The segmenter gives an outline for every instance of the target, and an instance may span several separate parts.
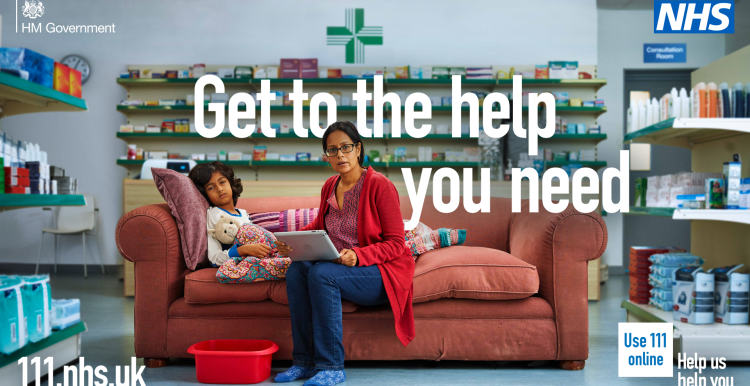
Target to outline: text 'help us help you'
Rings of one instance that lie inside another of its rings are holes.
[[[351,98],[357,103],[357,128],[362,138],[384,138],[383,119],[385,102],[391,105],[391,137],[401,138],[401,112],[403,107],[405,132],[412,138],[423,138],[432,131],[432,124],[416,121],[432,119],[432,108],[429,96],[418,92],[409,94],[403,102],[397,93],[383,93],[383,77],[379,75],[373,78],[373,93],[367,93],[367,79],[357,80],[357,90]],[[522,126],[523,108],[521,98],[514,98],[512,106],[506,94],[493,92],[485,96],[481,110],[483,129],[490,138],[501,138],[510,132],[510,124],[493,125],[493,122],[510,118],[512,109],[513,132],[517,137],[528,139],[528,154],[535,157],[538,153],[538,139],[553,137],[555,129],[555,99],[551,93],[529,93],[528,129]],[[227,124],[231,133],[238,138],[246,138],[256,131],[256,123],[247,123],[240,127],[240,120],[255,119],[259,103],[261,131],[265,137],[274,138],[277,132],[271,127],[271,102],[277,97],[270,89],[270,80],[262,79],[260,91],[253,96],[243,92],[233,94],[227,104],[210,102],[207,109],[214,117],[215,126],[209,128],[205,126],[204,107],[198,102],[195,106],[195,126],[199,134],[207,139],[217,137]],[[598,173],[590,168],[580,168],[570,177],[563,169],[552,167],[543,172],[541,184],[542,204],[547,211],[557,213],[564,211],[571,202],[579,212],[590,213],[598,208],[599,200],[593,197],[585,202],[583,196],[598,196],[600,182]],[[432,168],[423,168],[418,184],[415,183],[411,168],[401,168],[413,210],[412,218],[405,224],[406,229],[413,229],[418,223],[431,178],[433,183],[433,204],[440,213],[451,213],[459,207],[461,177],[454,168],[439,168],[432,175]],[[602,208],[609,213],[627,212],[629,207],[629,151],[620,151],[620,169],[608,168],[602,173]],[[478,96],[470,92],[462,94],[461,76],[455,75],[452,79],[452,136],[461,138],[461,124],[462,104],[469,104],[470,137],[478,138],[480,112]],[[468,213],[490,212],[490,168],[480,168],[480,192],[477,203],[473,194],[473,168],[463,168],[463,207]],[[539,212],[539,173],[533,168],[512,168],[512,212],[521,212],[521,181],[526,177],[529,182],[529,212]],[[293,92],[288,95],[293,107],[293,130],[296,135],[303,138],[314,136],[321,139],[326,129],[313,125],[308,128],[303,125],[303,101],[310,99],[303,89],[303,80],[293,80]],[[309,101],[309,122],[319,122],[321,104],[326,104],[327,126],[337,121],[337,107],[335,98],[330,93],[316,93]],[[225,93],[225,88],[221,78],[214,75],[203,75],[195,84],[195,101],[204,101],[205,87],[211,84],[217,93]],[[522,95],[522,76],[513,76],[513,95]],[[368,101],[372,101],[374,118],[373,127],[366,127]],[[618,203],[613,202],[612,181],[619,178],[620,192]],[[537,111],[543,104],[546,121],[545,127],[539,128]],[[449,201],[444,203],[443,182],[449,180]],[[570,200],[566,198],[553,199],[553,195],[570,196]],[[552,185],[553,179],[559,179],[559,185]],[[494,104],[500,105],[498,110],[491,109]],[[419,101],[422,109],[414,109]],[[242,110],[238,109],[241,104],[247,106]],[[225,110],[229,119],[225,123]],[[589,180],[584,186],[583,179]]]

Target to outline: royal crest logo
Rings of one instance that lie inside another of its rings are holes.
[[[22,8],[23,16],[33,19],[40,17],[44,14],[44,7],[41,1],[32,0],[30,1],[25,1],[25,5]]]

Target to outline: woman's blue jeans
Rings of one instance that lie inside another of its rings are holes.
[[[293,366],[314,367],[319,370],[343,370],[344,363],[343,329],[341,299],[346,299],[363,306],[368,306],[388,303],[388,298],[382,280],[381,273],[376,265],[364,267],[350,267],[330,262],[315,262],[303,261],[291,263],[286,275],[286,285],[291,316],[293,345]]]

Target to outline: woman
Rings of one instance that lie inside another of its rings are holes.
[[[286,282],[292,323],[293,353],[293,367],[275,377],[276,382],[288,382],[303,378],[311,378],[304,385],[330,386],[345,381],[341,298],[366,306],[390,303],[394,314],[396,335],[403,345],[407,345],[415,336],[412,308],[414,261],[405,245],[403,224],[397,190],[388,178],[369,167],[363,168],[364,146],[355,126],[349,122],[337,122],[328,127],[322,139],[324,151],[332,168],[339,174],[328,179],[322,189],[319,216],[302,230],[326,230],[341,256],[331,262],[293,262],[287,271]],[[280,252],[285,253],[292,248],[279,241]]]

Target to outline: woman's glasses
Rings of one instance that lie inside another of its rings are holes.
[[[346,144],[348,145],[344,145],[339,148],[329,148],[324,151],[325,155],[329,157],[333,157],[337,155],[339,150],[343,153],[348,153],[352,152],[355,148],[357,144]]]

